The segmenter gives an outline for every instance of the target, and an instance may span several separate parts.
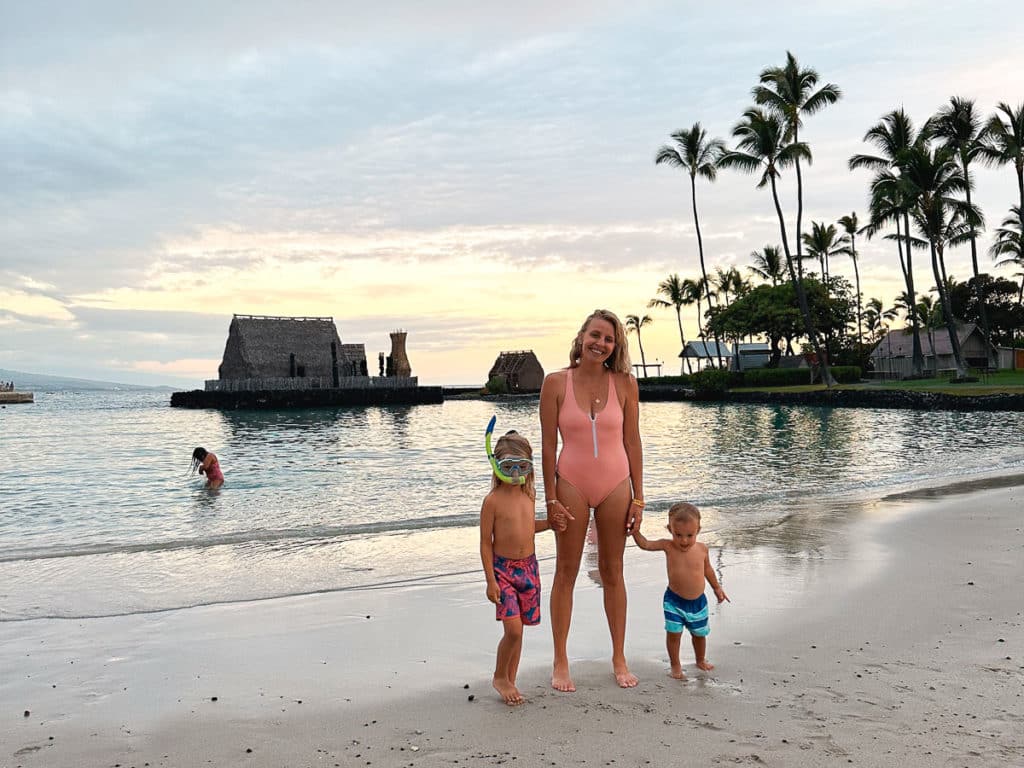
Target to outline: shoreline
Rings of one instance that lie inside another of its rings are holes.
[[[161,765],[364,765],[496,764],[515,755],[527,765],[543,760],[664,764],[678,759],[680,749],[697,760],[775,765],[937,765],[1003,765],[1024,758],[1020,691],[1024,621],[1012,597],[1024,574],[1020,474],[917,491],[859,504],[857,514],[839,516],[820,545],[786,547],[783,542],[713,549],[711,558],[734,602],[712,610],[709,656],[719,669],[698,677],[686,653],[688,684],[667,679],[659,611],[665,571],[661,558],[627,549],[626,575],[631,601],[627,648],[642,685],[628,692],[614,687],[607,664],[608,641],[589,550],[583,557],[570,645],[578,693],[558,695],[546,686],[551,641],[547,625],[526,633],[521,684],[530,701],[521,708],[507,709],[488,686],[498,632],[478,579],[468,577],[399,590],[384,588],[191,609],[156,615],[0,624],[0,667],[18,671],[0,684],[7,716],[0,727],[0,766]],[[542,582],[550,583],[552,563],[542,563]],[[800,520],[779,527],[790,527],[799,545]]]

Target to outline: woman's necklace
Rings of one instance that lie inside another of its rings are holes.
[[[595,405],[600,405],[601,401],[600,397],[601,391],[600,381],[604,378],[602,373],[595,393],[595,388],[589,384],[588,384],[583,388],[588,397],[588,401]]]

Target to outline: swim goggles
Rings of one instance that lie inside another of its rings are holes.
[[[496,416],[492,416],[487,426],[485,433],[485,449],[494,474],[503,482],[516,485],[525,485],[526,481],[526,474],[521,471],[517,474],[510,475],[503,471],[495,457],[492,447],[492,436],[496,420]],[[524,462],[529,460],[513,457],[509,457],[503,460],[504,462],[513,461]],[[531,473],[532,471],[532,462],[529,462]]]
[[[497,461],[498,468],[505,474],[513,477],[517,474],[521,476],[528,475],[533,472],[533,461],[529,459],[521,457],[507,457]]]

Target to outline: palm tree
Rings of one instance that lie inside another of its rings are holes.
[[[716,271],[714,284],[716,291],[716,295],[720,295],[724,296],[725,304],[727,308],[730,304],[729,294],[733,286],[732,270],[724,270],[720,267],[716,267]]]
[[[751,251],[750,258],[754,261],[753,265],[746,267],[749,271],[765,280],[770,280],[773,286],[777,286],[785,277],[785,267],[783,263],[781,250],[779,246],[767,245],[760,251]]]
[[[1024,101],[1014,109],[1008,103],[1000,102],[997,106],[995,114],[990,117],[986,129],[986,142],[990,149],[987,158],[998,165],[1013,164],[1017,175],[1019,198],[1017,209],[1022,232],[1024,229]]]
[[[706,287],[706,283],[701,279],[690,279],[688,278],[683,280],[682,286],[685,299],[684,304],[689,305],[697,304],[697,314],[698,336],[704,341],[705,335],[702,321],[703,317],[702,302],[707,294]]]
[[[933,149],[921,142],[902,154],[900,164],[905,183],[915,201],[912,213],[917,228],[928,241],[931,253],[933,272],[952,348],[957,378],[966,378],[967,370],[960,346],[948,291],[942,252],[945,245],[950,239],[950,232],[955,231],[978,215],[966,203],[952,196],[963,192],[968,183],[950,151],[943,147]]]
[[[841,92],[837,85],[828,82],[816,91],[819,75],[814,69],[800,67],[794,55],[787,51],[785,64],[781,67],[773,67],[763,70],[760,75],[760,85],[755,87],[752,92],[756,104],[763,106],[783,119],[787,128],[786,138],[795,144],[799,142],[799,130],[802,125],[802,117],[811,115],[841,99]],[[802,271],[802,229],[803,195],[800,158],[796,157],[794,162],[797,182],[796,255],[798,267]],[[808,154],[808,163],[812,160]]]
[[[678,274],[673,273],[660,283],[657,292],[660,296],[649,300],[648,308],[658,307],[663,308],[673,307],[676,312],[681,345],[681,349],[685,352],[686,344],[681,318],[681,308],[687,304],[686,290],[683,281]],[[684,355],[685,363],[692,374],[690,359]],[[680,371],[682,375],[682,362]]]
[[[812,221],[812,231],[803,235],[803,242],[807,249],[808,258],[817,258],[821,264],[823,281],[827,285],[830,274],[830,258],[839,255],[845,255],[845,247],[849,244],[845,236],[839,236],[836,226]]]
[[[1018,206],[1013,206],[1009,216],[1003,220],[1002,225],[996,231],[996,237],[989,251],[992,258],[997,260],[996,267],[1002,266],[1017,265],[1024,268],[1024,228],[1021,224],[1022,219],[1021,210]],[[1022,279],[1019,297],[1019,304],[1024,307],[1024,274]]]
[[[966,180],[965,195],[968,207],[972,205],[971,196],[972,185],[969,167],[971,162],[977,159],[988,161],[996,160],[995,153],[988,144],[987,133],[977,112],[974,100],[952,97],[949,104],[941,108],[925,125],[922,132],[940,141],[945,148],[954,153],[959,161],[963,175]],[[967,236],[970,243],[974,281],[974,291],[979,308],[983,334],[989,359],[989,365],[994,367],[996,363],[992,356],[993,348],[990,342],[990,327],[985,302],[983,298],[976,244],[977,230],[974,222],[968,222]]]
[[[778,195],[777,182],[780,170],[795,164],[798,157],[811,160],[810,148],[802,142],[787,140],[786,128],[781,118],[758,108],[750,108],[745,113],[742,120],[733,128],[733,134],[738,140],[736,150],[726,152],[718,162],[722,167],[733,168],[749,173],[761,172],[758,188],[770,187],[779,222],[783,249],[790,278],[797,296],[806,334],[821,364],[822,378],[827,387],[831,388],[835,383],[828,366],[828,362],[823,354],[810,311],[808,300],[803,284],[797,275],[793,256],[790,250],[784,217]]]
[[[636,332],[641,358],[641,366],[643,370],[643,375],[646,379],[647,374],[645,357],[641,339],[641,329],[653,323],[652,319],[648,314],[641,317],[635,315],[626,315],[625,328],[627,334],[632,332]]]
[[[912,300],[911,307],[916,306],[912,255],[910,243],[909,211],[913,204],[898,175],[898,162],[900,155],[918,142],[920,137],[915,131],[912,120],[901,108],[884,115],[879,123],[869,129],[862,139],[880,149],[881,156],[858,154],[849,159],[849,169],[866,168],[878,172],[871,186],[872,223],[876,228],[891,218],[903,220],[903,234],[908,238],[903,269],[907,290]],[[923,357],[916,311],[911,311],[912,343],[912,374],[919,377],[923,372]]]
[[[737,268],[734,266],[728,270],[727,274],[729,278],[730,288],[734,296],[738,298],[747,294],[751,287],[749,281],[745,280]]]
[[[710,138],[700,122],[696,122],[690,130],[680,130],[670,135],[676,146],[664,145],[656,153],[655,164],[666,164],[686,171],[690,179],[692,208],[698,245],[698,251],[702,278],[709,285],[696,199],[696,180],[698,176],[712,183],[717,179],[717,161],[725,149],[725,143],[719,138]]]
[[[896,306],[885,310],[881,300],[877,298],[871,298],[867,303],[865,314],[865,319],[869,329],[873,334],[876,342],[880,342],[883,337],[888,340],[889,351],[888,364],[889,369],[886,373],[891,374],[892,357],[888,323],[898,315]]]
[[[855,285],[857,309],[858,337],[858,350],[862,355],[863,349],[862,298],[860,285],[858,255],[856,248],[856,236],[870,230],[870,225],[858,229],[859,221],[856,213],[852,211],[850,215],[841,217],[838,222],[845,232],[850,244],[840,252],[851,257],[855,272]]]
[[[872,298],[868,300],[864,313],[865,323],[874,341],[880,340],[882,333],[886,328],[885,321],[893,319],[896,315],[896,308],[884,309],[882,301],[877,298]]]
[[[938,362],[934,337],[934,330],[942,326],[943,322],[942,309],[940,302],[934,301],[930,295],[925,294],[919,297],[917,309],[918,314],[922,319],[928,335],[933,361],[933,376],[938,379]]]

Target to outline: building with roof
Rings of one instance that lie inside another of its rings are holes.
[[[912,375],[913,337],[911,328],[891,329],[882,337],[870,354],[876,376],[888,378],[903,378]],[[951,373],[955,368],[952,346],[948,331],[944,326],[930,331],[922,328],[919,332],[924,360],[924,373]],[[969,367],[988,368],[989,359],[998,357],[995,349],[990,342],[987,346],[981,330],[973,323],[957,324],[957,336],[965,363]]]
[[[539,392],[544,379],[544,371],[538,359],[532,350],[511,351],[500,352],[488,374],[488,381],[500,375],[505,381],[509,393]]]
[[[364,344],[342,344],[332,317],[292,317],[241,315],[235,313],[230,324],[224,353],[218,372],[220,381],[259,381],[289,380],[293,388],[312,386],[338,387],[342,378],[368,376]]]
[[[731,368],[740,371],[756,369],[767,367],[771,360],[771,345],[766,342],[741,342],[734,345],[734,355]]]
[[[704,367],[716,367],[720,357],[726,367],[730,367],[733,355],[731,347],[724,342],[704,341],[689,341],[677,357],[697,362],[697,369]]]

